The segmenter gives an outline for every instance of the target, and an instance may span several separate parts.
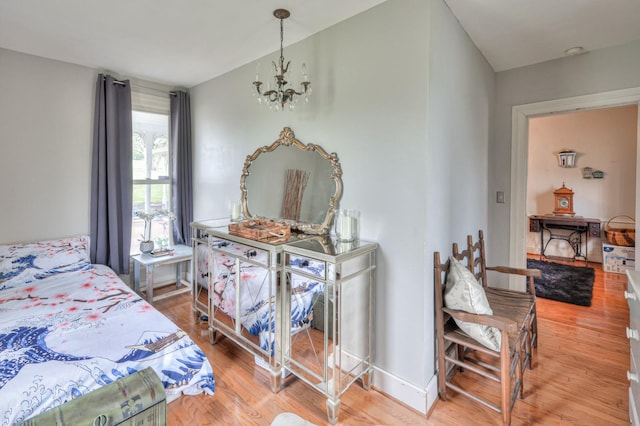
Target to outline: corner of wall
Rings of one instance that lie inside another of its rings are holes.
[[[426,389],[422,389],[399,378],[377,367],[374,367],[373,386],[378,390],[391,398],[395,399],[426,416],[426,415],[434,404],[437,396],[437,376],[435,375],[429,380]]]

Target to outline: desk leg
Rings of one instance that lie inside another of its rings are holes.
[[[133,274],[134,282],[134,291],[139,294],[140,292],[140,266],[139,262],[135,261],[134,262],[134,270]]]
[[[149,264],[146,268],[146,291],[147,301],[152,304],[153,304],[153,274],[154,266]]]
[[[588,250],[589,232],[589,228],[587,224],[587,230],[585,233],[585,266],[588,267]]]

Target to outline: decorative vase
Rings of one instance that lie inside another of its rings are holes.
[[[143,253],[150,253],[153,251],[154,247],[154,242],[150,240],[146,240],[148,241],[141,241],[140,244],[140,251]]]

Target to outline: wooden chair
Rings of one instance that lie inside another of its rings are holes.
[[[464,254],[469,270],[473,272],[480,284],[484,287],[492,307],[509,310],[514,308],[520,311],[527,311],[524,321],[519,325],[523,328],[522,332],[528,337],[524,342],[525,346],[522,367],[533,368],[533,349],[537,347],[537,319],[534,277],[541,277],[541,271],[537,269],[522,269],[503,266],[491,267],[486,267],[486,255],[483,232],[479,229],[479,240],[474,244],[471,234],[467,238],[467,250]],[[494,271],[498,273],[503,273],[523,276],[527,277],[527,286],[524,292],[491,287],[487,278],[487,271]]]
[[[511,414],[516,398],[523,399],[524,370],[530,356],[527,352],[531,347],[531,318],[532,306],[525,303],[519,295],[508,293],[503,294],[484,289],[494,315],[478,315],[447,308],[444,303],[446,280],[450,267],[449,259],[442,263],[439,252],[434,252],[434,275],[437,351],[438,355],[438,385],[440,398],[446,401],[449,388],[502,414],[503,424],[509,425],[511,421]],[[454,319],[497,328],[500,332],[502,342],[499,351],[490,349],[480,344],[465,333],[455,323]],[[472,241],[468,239],[468,248],[460,253],[457,243],[453,244],[452,256],[464,264],[478,277],[471,265],[476,265]],[[483,383],[479,384],[474,380],[465,381],[455,378],[467,372],[499,384],[499,402],[495,403],[488,394],[492,391]]]

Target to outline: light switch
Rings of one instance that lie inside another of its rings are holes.
[[[504,191],[497,191],[496,200],[497,203],[504,203],[505,201],[504,195]]]

